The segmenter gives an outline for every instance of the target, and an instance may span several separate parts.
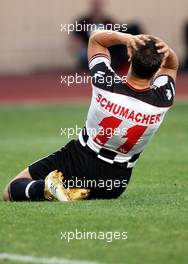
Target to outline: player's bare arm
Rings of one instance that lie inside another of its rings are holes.
[[[92,33],[89,41],[88,48],[88,59],[91,59],[92,56],[98,53],[106,54],[106,55],[110,56],[110,54],[108,50],[108,48],[114,45],[124,45],[128,47],[130,51],[134,49],[136,50],[138,44],[143,45],[145,45],[145,41],[149,39],[148,35],[140,35],[134,36],[130,34],[127,34],[119,32],[104,30],[106,31],[97,31]]]
[[[162,53],[164,54],[164,58],[160,68],[157,73],[156,72],[155,78],[160,75],[168,75],[172,77],[174,81],[176,81],[177,71],[178,71],[179,63],[178,58],[175,52],[162,40],[158,38],[157,37],[158,43],[157,41],[156,46],[158,50],[159,54]]]

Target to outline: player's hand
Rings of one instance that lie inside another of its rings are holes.
[[[155,44],[157,48],[157,52],[160,53],[164,54],[164,58],[163,60],[164,62],[169,55],[170,51],[170,50],[169,46],[161,39],[159,38],[155,38],[157,39],[157,43]]]
[[[130,35],[128,39],[128,42],[126,43],[129,57],[129,62],[131,59],[132,55],[135,49],[136,50],[137,50],[137,46],[140,45],[145,45],[147,41],[151,40],[150,39],[148,35],[142,34],[138,34],[140,35]]]
[[[147,41],[149,41],[150,40],[149,35],[144,34],[140,34],[138,35],[130,35],[130,38],[128,40],[127,47],[131,47],[132,49],[137,50],[137,45],[145,45]]]

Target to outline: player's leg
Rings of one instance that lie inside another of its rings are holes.
[[[78,184],[84,188],[91,189],[89,194],[88,199],[115,199],[119,197],[123,193],[127,187],[132,173],[132,168],[127,168],[127,164],[117,164],[119,163],[112,164],[105,161],[97,157],[95,153],[87,148],[84,147],[76,140],[75,145],[71,144],[73,148],[70,152],[72,154],[69,160],[69,167],[70,171],[69,175],[72,175],[71,179],[75,184],[78,188]]]
[[[11,183],[15,180],[23,178],[30,179],[32,179],[30,174],[29,173],[28,168],[25,169],[21,172],[8,183],[5,188],[3,194],[3,199],[4,201],[8,201],[10,200],[9,193],[9,187]]]
[[[117,198],[126,190],[130,180],[132,172],[132,169],[128,169],[122,164],[110,164],[97,158],[95,163],[93,167],[93,171],[95,165],[96,170],[92,177],[94,178],[97,184],[97,188],[91,188],[89,199],[115,199]],[[90,175],[92,175],[92,171],[90,171]],[[89,166],[92,167],[92,164]]]
[[[43,198],[43,194],[44,182],[45,181],[41,180],[34,181],[30,174],[29,169],[27,168],[22,171],[15,177],[11,180],[5,188],[3,194],[3,200],[6,201],[11,201],[9,200],[17,201],[33,199],[35,200],[39,200]]]
[[[69,142],[65,147],[42,159],[37,161],[32,164],[26,169],[17,175],[8,185],[5,189],[3,196],[3,199],[6,201],[10,200],[15,201],[21,201],[30,200],[37,201],[46,199],[47,200],[56,199],[62,201],[74,200],[78,200],[86,198],[89,194],[89,190],[78,188],[69,190],[63,186],[63,178],[67,179],[71,178],[72,167],[73,168],[77,166],[72,157],[75,155],[75,140]]]

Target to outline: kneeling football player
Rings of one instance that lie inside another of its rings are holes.
[[[162,40],[156,37],[145,35],[133,35],[110,31],[98,31],[93,33],[90,38],[88,47],[89,67],[92,80],[92,99],[85,125],[78,139],[70,141],[67,145],[50,155],[30,165],[16,176],[8,185],[5,189],[3,196],[4,201],[19,201],[30,200],[34,201],[45,200],[55,200],[64,201],[86,199],[107,199],[116,198],[120,196],[126,188],[130,179],[132,171],[140,155],[163,121],[165,115],[168,110],[172,106],[175,94],[175,84],[178,65],[177,57],[173,50]],[[113,45],[119,45],[117,44],[126,45],[128,50],[130,65],[126,78],[120,78],[114,71],[111,66],[111,60],[108,48]],[[106,183],[110,181],[113,187],[109,189]],[[70,188],[69,181],[73,181],[74,183]],[[82,183],[77,185],[76,180]],[[89,184],[85,185],[86,179]]]

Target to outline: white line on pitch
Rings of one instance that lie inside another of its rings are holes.
[[[7,260],[20,262],[25,263],[29,263],[46,264],[100,264],[99,262],[75,260],[70,260],[62,258],[50,257],[52,258],[44,257],[38,257],[23,255],[12,254],[6,253],[0,253],[0,260],[4,260],[7,261]]]

